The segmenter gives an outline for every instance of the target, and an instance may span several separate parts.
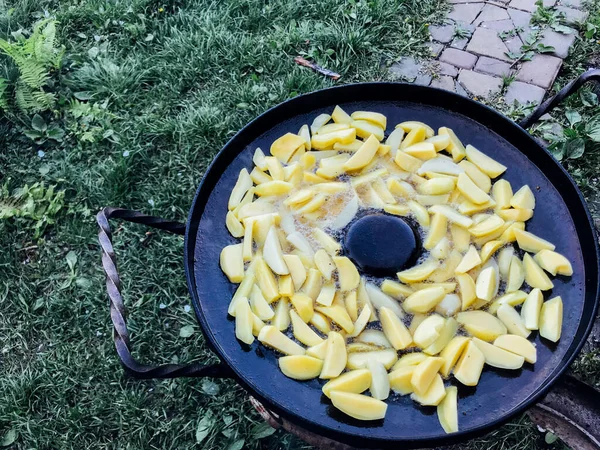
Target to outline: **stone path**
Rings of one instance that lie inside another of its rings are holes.
[[[431,38],[430,49],[436,60],[432,62],[418,62],[412,58],[403,58],[389,69],[394,76],[408,81],[453,91],[472,97],[487,98],[501,95],[506,103],[540,103],[554,82],[562,63],[577,36],[577,30],[569,26],[586,20],[588,14],[581,9],[581,0],[543,0],[544,7],[560,14],[561,25],[556,32],[552,27],[541,28],[531,23],[532,15],[537,9],[536,0],[447,0],[454,6],[442,24],[429,26]],[[551,53],[535,53],[530,61],[518,60],[528,46],[539,44],[555,47]]]

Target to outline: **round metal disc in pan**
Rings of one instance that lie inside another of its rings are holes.
[[[392,441],[401,442],[406,446],[424,447],[442,444],[479,434],[524,409],[548,389],[549,384],[564,371],[582,345],[593,321],[598,291],[598,253],[594,231],[584,201],[569,176],[533,138],[514,123],[481,104],[441,90],[402,84],[373,83],[338,87],[295,98],[268,111],[238,133],[214,160],[198,190],[189,216],[186,239],[186,274],[196,313],[207,339],[218,355],[234,370],[243,386],[275,411],[322,435],[360,447],[384,447]],[[253,151],[259,146],[267,153],[273,140],[287,132],[296,133],[303,124],[310,124],[316,115],[330,112],[337,103],[349,113],[360,109],[386,114],[390,130],[395,124],[408,120],[424,121],[435,129],[444,126],[452,128],[463,142],[472,144],[508,167],[504,176],[515,190],[528,183],[537,197],[534,218],[527,223],[528,230],[556,244],[556,250],[573,262],[573,277],[555,277],[553,290],[544,294],[546,299],[560,294],[565,305],[562,337],[557,345],[542,339],[534,332],[538,353],[538,362],[516,371],[499,370],[486,366],[476,389],[459,385],[459,434],[446,435],[439,424],[434,407],[420,407],[408,397],[390,396],[385,420],[373,422],[361,422],[348,417],[333,408],[321,392],[323,382],[319,380],[300,382],[285,377],[278,369],[276,353],[256,341],[250,348],[235,339],[233,320],[227,316],[227,308],[236,287],[227,280],[219,266],[219,255],[223,246],[237,242],[225,228],[228,197],[242,167],[251,170]]]

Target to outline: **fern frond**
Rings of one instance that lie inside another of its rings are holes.
[[[2,111],[7,112],[9,108],[8,97],[8,84],[6,79],[2,78],[0,78],[0,111]]]

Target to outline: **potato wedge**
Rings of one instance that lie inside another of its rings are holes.
[[[473,341],[469,341],[453,371],[455,377],[458,381],[467,386],[476,386],[481,375],[485,361],[485,356]]]
[[[344,337],[338,333],[333,331],[329,333],[327,340],[327,347],[323,364],[322,370],[319,377],[322,379],[329,379],[338,377],[344,369],[347,363],[347,352]]]
[[[487,342],[481,340],[477,338],[473,338],[472,341],[483,354],[485,359],[486,364],[497,368],[515,370],[521,368],[524,362],[524,357],[508,351]]]
[[[280,370],[288,377],[297,380],[309,380],[318,377],[321,372],[323,365],[323,361],[317,358],[305,355],[292,355],[279,358],[278,362]]]
[[[362,420],[366,421],[384,419],[388,405],[384,402],[364,395],[354,393],[332,390],[330,396],[332,402],[335,407],[344,413],[358,420]]]
[[[557,296],[545,302],[542,306],[540,315],[539,330],[540,336],[553,342],[556,342],[560,339],[562,330],[563,310],[563,305],[561,297]]]
[[[457,400],[458,396],[457,391],[457,387],[453,386],[445,387],[446,394],[444,398],[437,407],[437,414],[440,424],[447,434],[458,432],[459,429],[458,424],[458,409]]]
[[[457,314],[456,319],[465,329],[468,333],[485,341],[490,342],[494,340],[499,336],[507,333],[507,328],[501,321],[492,315],[484,311],[466,311]]]
[[[371,379],[372,379],[370,370],[366,369],[356,369],[344,373],[338,377],[329,381],[323,386],[322,391],[329,398],[331,391],[339,391],[359,394],[367,390],[371,385]]]
[[[535,363],[537,359],[537,351],[534,344],[525,338],[516,335],[507,334],[498,337],[494,342],[494,346],[495,346],[521,356],[529,363]]]

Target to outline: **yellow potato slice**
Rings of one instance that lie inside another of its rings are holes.
[[[497,210],[510,208],[510,203],[512,199],[513,195],[511,184],[507,180],[501,179],[494,183],[492,190],[492,196],[496,203]]]
[[[373,135],[378,141],[383,140],[384,136],[384,129],[380,126],[370,121],[364,120],[353,120],[350,125],[352,127],[356,130],[356,136],[366,139]]]
[[[459,264],[463,256],[456,250],[452,250],[447,258],[440,268],[433,272],[429,277],[429,281],[436,283],[441,283],[446,281],[455,276],[455,269]]]
[[[528,253],[526,253],[523,258],[523,267],[525,275],[525,281],[533,288],[538,288],[542,290],[542,291],[552,289],[554,285],[547,275]]]
[[[428,180],[424,183],[418,186],[417,189],[421,194],[430,195],[435,195],[446,194],[450,192],[454,189],[456,181],[452,178],[433,178]]]
[[[535,198],[533,193],[528,185],[524,185],[514,194],[509,204],[514,208],[527,209],[535,210]]]
[[[446,236],[445,236],[431,249],[430,254],[433,258],[440,260],[444,260],[449,257],[450,251],[450,242]]]
[[[434,145],[436,151],[441,151],[447,148],[450,144],[450,139],[448,135],[435,135],[437,136],[432,136],[426,139],[425,141]]]
[[[484,244],[481,249],[480,256],[483,264],[499,249],[504,245],[504,242],[500,240],[493,240]]]
[[[426,393],[442,365],[444,361],[442,358],[434,357],[430,357],[423,361],[414,368],[411,380],[411,384],[415,392],[423,396]]]
[[[344,369],[347,363],[347,352],[344,337],[338,333],[333,331],[329,333],[327,341],[327,347],[323,364],[322,370],[319,377],[322,379],[329,379],[338,377]]]
[[[433,344],[439,337],[446,321],[443,317],[436,314],[426,317],[416,328],[413,334],[413,340],[416,345],[421,348],[426,348]]]
[[[333,302],[336,293],[335,284],[333,283],[328,283],[323,285],[319,294],[317,297],[316,302],[324,306],[331,306]]]
[[[503,219],[496,215],[492,215],[484,220],[470,227],[469,231],[473,236],[478,237],[488,236],[495,232],[499,230],[503,227],[505,223]]]
[[[451,153],[454,161],[457,162],[462,160],[466,155],[466,151],[464,146],[458,138],[452,129],[445,127],[441,127],[437,130],[439,135],[446,135],[450,137],[450,142],[447,148]]]
[[[354,323],[354,328],[353,332],[348,337],[355,337],[359,335],[363,331],[370,320],[372,312],[371,308],[367,303],[363,308],[360,314]]]
[[[244,227],[242,224],[232,211],[229,211],[226,216],[226,226],[228,230],[233,237],[242,237],[244,234]]]
[[[440,375],[436,374],[433,380],[428,389],[424,394],[420,394],[414,391],[411,395],[411,399],[415,401],[424,406],[436,406],[440,404],[443,400],[446,394],[443,381]]]
[[[411,295],[414,291],[411,287],[397,282],[396,281],[385,279],[382,284],[380,288],[383,292],[392,297],[400,300],[407,297]]]
[[[332,148],[335,143],[349,144],[355,140],[357,135],[357,131],[354,127],[325,134],[313,134],[311,141],[311,146],[313,150],[327,150]]]
[[[457,274],[456,278],[459,284],[459,287],[462,304],[462,310],[465,310],[471,306],[477,299],[475,282],[472,277],[468,274]]]
[[[269,346],[282,353],[289,355],[301,355],[305,354],[305,349],[280,332],[275,326],[265,325],[261,330],[258,336],[258,340],[265,345]]]
[[[494,346],[501,348],[515,354],[523,357],[525,361],[532,364],[536,362],[537,358],[537,351],[534,344],[525,338],[516,335],[506,334],[508,335],[499,336],[494,342]]]
[[[351,319],[356,322],[358,315],[358,308],[357,291],[348,292],[344,298],[344,305]]]
[[[506,292],[513,292],[519,289],[522,285],[525,280],[525,274],[522,262],[518,257],[513,255],[510,263],[507,280]]]
[[[324,360],[326,352],[327,346],[327,340],[323,340],[322,342],[317,345],[310,347],[306,349],[306,355],[317,358],[323,360]]]
[[[311,133],[315,134],[318,130],[320,128],[331,120],[332,117],[328,114],[323,113],[323,114],[318,115],[313,121],[310,127]]]
[[[546,271],[555,276],[558,274],[567,276],[571,276],[573,274],[573,270],[571,264],[566,257],[558,253],[548,249],[542,249],[534,255],[534,260]]]
[[[220,267],[225,274],[232,283],[241,283],[244,277],[244,261],[242,253],[243,248],[243,244],[235,244],[224,247],[220,254]]]
[[[273,318],[275,314],[273,310],[269,304],[264,297],[259,287],[255,284],[252,288],[250,295],[250,305],[253,312],[259,319],[264,320],[269,320]]]
[[[389,381],[391,389],[396,393],[400,395],[406,395],[414,392],[411,382],[412,376],[416,365],[411,365],[409,366],[403,366],[396,369],[389,373]]]
[[[345,331],[348,333],[352,333],[354,330],[354,324],[351,319],[346,310],[345,307],[337,305],[333,305],[329,307],[322,306],[318,306],[314,309],[319,312],[323,314],[328,317],[337,324]]]
[[[340,289],[345,292],[353,290],[357,288],[360,281],[360,276],[355,266],[349,258],[345,257],[336,257],[338,256],[332,258],[338,270],[338,277]]]
[[[386,183],[387,187],[393,195],[400,197],[406,198],[410,198],[415,195],[415,191],[413,187],[409,183],[397,179],[392,177],[389,177]]]
[[[290,315],[294,337],[299,341],[305,345],[309,346],[314,346],[318,345],[324,341],[315,331],[310,328],[296,312],[297,311],[290,311]]]
[[[394,161],[400,168],[408,172],[414,173],[420,168],[423,163],[421,159],[417,158],[406,153],[401,149],[396,152]]]
[[[467,345],[470,341],[467,337],[463,336],[455,336],[442,351],[440,354],[440,356],[444,361],[440,369],[441,374],[447,378],[451,371],[462,354]]]
[[[496,272],[493,267],[487,267],[480,272],[477,278],[476,283],[476,294],[477,298],[483,300],[487,302],[491,301],[494,295],[496,288],[497,280],[496,276]]]
[[[435,195],[423,195],[419,194],[415,196],[415,200],[420,204],[424,206],[440,205],[447,204],[449,200],[449,194]]]
[[[417,291],[409,296],[402,305],[405,310],[410,313],[426,313],[432,311],[436,306],[444,297],[446,294],[445,290],[441,287],[429,287]]]
[[[230,195],[228,203],[228,208],[230,211],[235,209],[240,203],[245,195],[248,191],[253,186],[253,182],[247,170],[248,169],[243,168],[239,173],[238,178],[234,187]]]
[[[332,124],[328,124],[324,125],[317,130],[315,134],[327,134],[333,132],[349,129],[350,128],[349,124],[345,124],[333,123]]]
[[[410,200],[407,204],[418,223],[424,228],[428,228],[430,224],[430,218],[429,214],[425,208],[416,201]]]
[[[484,355],[472,341],[469,341],[453,371],[455,378],[464,385],[469,386],[476,386],[481,375],[485,361]]]
[[[303,265],[301,259],[297,255],[293,255],[282,255],[285,263],[289,270],[294,286],[295,290],[299,290],[302,286],[306,278],[307,274],[306,270]]]
[[[415,144],[423,141],[427,136],[427,129],[423,126],[416,126],[411,129],[407,134],[404,139],[401,143],[399,149],[403,150]]]
[[[463,160],[457,165],[462,168],[469,177],[476,185],[480,189],[486,194],[490,192],[491,186],[491,181],[489,176],[484,173],[472,163],[466,160]]]
[[[236,307],[235,332],[237,339],[249,345],[254,342],[254,336],[252,332],[253,322],[253,315],[248,302],[247,298],[243,297],[237,302]]]
[[[312,325],[323,334],[328,334],[331,330],[330,323],[328,319],[323,315],[317,312],[315,312],[309,322]]]
[[[255,194],[260,197],[265,196],[278,196],[286,194],[291,191],[294,186],[293,184],[285,181],[273,180],[275,181],[269,181],[256,186],[255,190]]]
[[[527,293],[519,290],[513,292],[507,293],[500,297],[495,300],[488,308],[488,312],[492,314],[496,314],[497,310],[501,305],[506,304],[514,307],[523,303],[527,297]]]
[[[557,342],[560,338],[562,330],[563,312],[563,305],[561,297],[557,296],[545,302],[542,306],[539,325],[539,332],[541,336],[553,342]]]
[[[313,357],[305,355],[292,355],[281,357],[278,361],[280,370],[288,377],[297,380],[309,380],[318,377],[323,366],[323,361]]]
[[[541,290],[538,288],[534,288],[527,296],[521,310],[521,314],[525,327],[530,330],[538,330],[542,305],[543,305],[543,296]]]
[[[466,173],[462,173],[458,175],[457,188],[465,198],[475,204],[482,204],[488,202],[490,199],[489,195],[477,186]]]
[[[351,118],[354,120],[365,120],[373,123],[384,129],[386,128],[387,124],[387,120],[386,116],[380,113],[373,112],[367,111],[356,111],[351,114]]]
[[[519,222],[524,222],[530,219],[533,215],[533,210],[529,209],[514,209],[502,209],[497,211],[497,213],[500,217],[506,221]]]
[[[486,202],[478,205],[469,201],[470,200],[465,200],[459,204],[458,209],[459,213],[466,215],[469,215],[484,211],[490,210],[496,206],[496,202],[491,198]],[[454,192],[459,192],[458,190]]]
[[[435,132],[430,126],[422,122],[418,121],[406,121],[396,125],[396,129],[400,128],[404,130],[404,131],[408,133],[416,128],[424,128],[426,137],[430,138],[434,136]]]
[[[371,382],[370,391],[371,397],[380,400],[384,400],[389,397],[390,389],[390,383],[387,371],[382,362],[377,360],[372,359],[367,361],[367,367],[371,373]]]
[[[396,350],[403,350],[412,344],[412,336],[407,328],[397,315],[391,310],[385,307],[379,308],[379,317],[384,334]],[[370,315],[370,310],[368,315],[367,320]]]
[[[332,403],[337,409],[350,416],[358,420],[362,420],[366,421],[384,419],[388,405],[384,402],[364,395],[340,391],[332,390],[330,396]]]
[[[422,263],[411,268],[397,273],[399,280],[403,282],[408,284],[425,280],[430,275],[440,266],[437,260],[429,259]]]
[[[447,218],[440,214],[434,214],[430,222],[430,227],[426,238],[423,243],[423,247],[428,250],[430,250],[435,247],[446,234],[447,232]]]
[[[500,320],[487,312],[483,311],[465,311],[457,314],[456,319],[464,328],[471,335],[488,342],[495,340],[499,335],[507,334],[507,328]]]
[[[428,210],[432,213],[439,213],[447,217],[449,221],[466,228],[470,227],[473,223],[472,219],[459,213],[453,208],[447,205],[434,205]]]
[[[447,434],[458,432],[459,429],[458,424],[458,409],[457,400],[458,396],[457,391],[458,391],[456,386],[450,386],[445,389],[446,394],[444,398],[437,407],[437,415],[441,426]]]
[[[458,329],[458,324],[455,319],[450,317],[445,321],[444,325],[441,330],[438,338],[429,346],[422,351],[430,355],[436,355],[442,351],[449,343],[454,337]]]
[[[406,206],[402,205],[393,205],[387,204],[383,207],[384,211],[385,211],[391,214],[399,216],[408,216],[410,212],[410,208]]]
[[[530,232],[522,230],[515,230],[514,233],[518,244],[521,249],[525,251],[535,253],[545,249],[550,250],[555,250],[555,245],[541,238]]]
[[[456,224],[451,224],[450,229],[453,243],[455,249],[460,252],[465,252],[468,250],[471,236],[467,229],[463,227]]]
[[[499,163],[490,157],[480,151],[471,145],[467,145],[465,148],[466,152],[466,158],[472,163],[477,166],[480,170],[486,174],[491,178],[495,178],[499,176],[506,171],[507,167]]]
[[[507,329],[508,333],[518,335],[526,338],[530,335],[531,331],[526,328],[520,314],[511,306],[507,304],[502,304],[498,309],[496,313],[497,317],[503,322]]]
[[[228,307],[228,314],[235,317],[235,311],[237,306],[237,302],[242,298],[248,298],[250,295],[253,286],[255,282],[255,277],[253,272],[247,271],[242,281],[236,290]]]
[[[270,303],[274,301],[280,297],[278,286],[278,284],[273,273],[263,258],[257,256],[254,261],[254,272],[258,286],[259,286],[266,300]]]
[[[353,121],[352,120],[351,116],[346,113],[340,106],[336,105],[332,114],[331,115],[331,119],[336,123],[349,124]]]
[[[428,288],[436,287],[440,287],[444,289],[445,294],[449,294],[454,292],[458,283],[452,282],[440,282],[436,283],[426,282],[420,283],[415,283],[410,286],[413,290],[413,292]]]
[[[313,306],[313,302],[312,298],[305,294],[301,293],[296,293],[290,298],[291,302],[298,314],[302,319],[305,323],[309,321],[314,313]]]
[[[416,352],[412,353],[408,353],[402,356],[396,363],[392,368],[394,371],[403,367],[416,366],[424,360],[428,358],[427,354],[420,352]],[[410,384],[410,379],[409,382]]]
[[[473,338],[472,341],[483,354],[485,359],[486,364],[497,368],[515,370],[521,368],[524,362],[524,357],[508,351],[487,342],[481,340],[477,338]]]
[[[286,133],[286,134],[275,140],[272,144],[270,149],[270,153],[284,163],[288,163],[292,156],[299,147],[304,145],[305,143],[304,139],[301,136],[290,133]]]
[[[391,344],[383,332],[378,330],[372,329],[364,330],[356,339],[357,342],[359,342],[375,346],[381,348],[392,348]]]
[[[366,140],[362,146],[357,150],[351,158],[344,163],[343,168],[347,171],[351,171],[358,170],[368,165],[373,159],[377,151],[379,146],[379,142],[374,135],[370,135]]]
[[[412,145],[403,149],[403,151],[409,155],[422,160],[428,160],[436,157],[437,153],[435,147],[432,143],[423,142],[419,142]]]
[[[345,373],[336,378],[329,381],[323,386],[322,391],[327,397],[330,397],[331,391],[339,391],[359,394],[367,390],[371,385],[371,372],[367,369],[358,369],[356,370],[352,370]]]
[[[289,327],[290,323],[290,307],[288,299],[284,298],[281,298],[275,307],[275,315],[271,322],[271,324],[281,331],[285,330]]]
[[[467,272],[474,268],[482,263],[482,261],[477,250],[475,246],[471,245],[459,264],[455,269],[455,273],[462,274]]]
[[[355,369],[365,368],[366,364],[369,359],[376,359],[382,362],[387,369],[391,368],[396,362],[398,360],[397,351],[390,348],[388,349],[378,350],[354,353],[348,354],[347,368],[352,370]]]
[[[305,282],[302,287],[302,291],[313,300],[316,300],[321,290],[322,284],[322,277],[320,271],[316,269],[310,268]]]

